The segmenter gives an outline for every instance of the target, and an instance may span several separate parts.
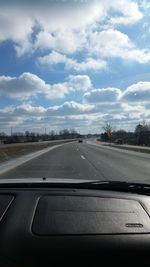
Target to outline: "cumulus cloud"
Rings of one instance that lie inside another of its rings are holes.
[[[150,102],[150,82],[146,81],[142,81],[132,85],[123,90],[116,88],[107,87],[105,88],[94,89],[90,78],[86,75],[69,75],[62,83],[54,84],[48,84],[46,83],[36,75],[29,73],[24,73],[18,77],[0,76],[0,94],[4,94],[12,98],[27,99],[32,96],[36,96],[38,94],[42,94],[50,99],[63,97],[73,91],[82,92],[83,98],[80,102],[72,101],[66,101],[62,104],[48,106],[33,104],[31,100],[29,103],[26,99],[25,102],[17,106],[11,106],[0,109],[0,124],[3,129],[12,126],[17,127],[21,127],[24,129],[37,127],[37,129],[41,129],[50,125],[57,128],[64,127],[76,127],[84,132],[85,131],[92,131],[96,130],[97,125],[101,125],[107,120],[117,125],[127,127],[135,125],[142,119],[149,120],[150,116],[149,104]]]
[[[57,106],[50,107],[48,108],[46,113],[50,116],[54,116],[58,115],[60,116],[76,114],[83,114],[81,113],[85,114],[93,112],[94,108],[94,106],[89,104],[85,104],[79,103],[72,101],[68,102],[65,102],[64,104]]]
[[[89,48],[92,52],[99,53],[103,56],[115,56],[123,50],[121,49],[129,49],[133,48],[133,45],[127,35],[117,30],[113,29],[105,29],[107,30],[100,31],[96,31],[92,33],[91,33],[90,37]]]
[[[139,82],[128,87],[123,93],[121,97],[122,102],[123,101],[134,102],[149,102],[150,100],[150,82],[144,81],[146,82],[141,82],[143,81]]]
[[[86,91],[92,86],[90,78],[86,75],[77,75],[75,76],[71,75],[67,78],[65,82],[61,83],[54,84],[50,84],[44,83],[46,82],[38,77],[38,76],[31,73],[24,73],[18,77],[0,76],[0,94],[5,95],[11,98],[26,99],[27,99],[38,94],[42,94],[46,97],[51,99],[58,98],[62,98],[64,97],[72,91]]]
[[[23,103],[22,105],[7,107],[3,109],[0,109],[0,123],[1,127],[6,129],[12,127],[13,125],[14,129],[25,130],[29,128],[38,131],[42,131],[43,127],[49,127],[50,124],[53,129],[76,127],[81,132],[85,133],[89,132],[100,131],[100,126],[104,124],[105,121],[111,121],[115,125],[122,128],[129,129],[135,125],[140,121],[141,117],[147,120],[150,115],[150,111],[146,110],[145,106],[140,104],[136,105],[132,105],[125,103],[110,103],[108,108],[108,103],[95,103],[93,104],[79,103],[73,101],[69,102],[65,102],[64,104],[46,107],[40,106],[34,106],[30,103]]]
[[[70,88],[71,90],[86,91],[91,88],[92,84],[90,79],[89,76],[85,75],[70,75],[67,79],[67,84]]]
[[[34,106],[30,103],[24,103],[15,107],[11,107],[12,114],[15,115],[33,116],[37,116],[36,117],[45,115],[46,114],[46,110],[47,110],[45,107],[41,106]]]
[[[89,50],[93,53],[105,58],[110,57],[119,57],[125,60],[130,60],[135,61],[142,64],[150,62],[150,50],[148,49],[140,49],[136,48],[135,44],[129,39],[128,35],[125,34],[117,30],[113,29],[107,29],[105,30],[91,33],[90,37],[89,46]]]
[[[142,13],[139,11],[139,7],[137,3],[129,1],[124,1],[120,0],[122,1],[118,1],[116,6],[114,6],[115,1],[112,1],[112,9],[121,13],[122,14],[121,16],[117,16],[113,17],[110,19],[110,23],[114,25],[119,24],[124,24],[124,25],[136,23],[138,21],[143,17]]]
[[[99,70],[106,69],[106,63],[104,60],[98,59],[97,60],[93,58],[89,57],[84,61],[82,62],[77,62],[77,60],[70,58],[63,54],[61,54],[55,51],[52,51],[51,53],[45,56],[41,57],[38,58],[38,63],[41,65],[54,66],[52,65],[62,64],[64,65],[66,70],[74,70],[78,72],[84,72],[89,70],[93,70],[95,71]]]
[[[94,106],[88,104],[84,104],[71,101],[72,102],[66,102],[62,105],[45,107],[41,106],[34,106],[30,103],[26,102],[22,104],[17,106],[5,107],[4,109],[0,109],[0,123],[1,127],[6,129],[12,126],[16,129],[19,127],[19,130],[25,130],[29,128],[38,131],[42,132],[42,127],[49,127],[49,125],[55,129],[75,127],[75,125],[79,127],[82,120],[82,125],[85,125],[85,122],[83,121],[83,117],[88,119],[88,113],[90,117],[93,110]],[[76,117],[80,118],[79,122]],[[74,116],[74,121],[73,119]]]
[[[89,92],[85,93],[84,96],[85,101],[89,102],[90,103],[101,103],[105,102],[109,103],[112,102],[116,102],[118,99],[121,93],[121,90],[116,88],[104,88],[102,89],[94,89]]]
[[[131,60],[143,64],[150,62],[150,50],[145,48],[139,49],[126,34],[114,29],[116,25],[125,24],[123,25],[132,24],[138,22],[143,16],[139,8],[138,4],[131,0],[122,0],[116,3],[116,0],[96,1],[46,1],[48,0],[34,2],[36,1],[25,1],[23,2],[14,0],[7,3],[0,3],[0,42],[11,40],[14,42],[14,47],[19,57],[27,53],[32,53],[38,50],[47,52],[47,55],[39,58],[39,63],[49,65],[61,63],[64,65],[67,70],[83,71],[92,70],[101,70],[106,68],[106,62],[101,58],[119,57],[125,60]],[[99,58],[95,59],[89,55],[83,62],[79,62],[71,57],[67,57],[66,55],[74,54],[79,51],[86,51],[87,53],[95,54],[95,52]],[[104,25],[108,29],[101,30]],[[50,53],[53,49],[55,52]]]
[[[70,75],[66,80],[64,83],[59,83],[51,85],[50,86],[49,90],[47,90],[46,94],[47,98],[52,99],[59,98],[63,98],[68,94],[71,92],[78,91],[86,91],[92,87],[92,84],[90,78],[86,75]]]
[[[41,50],[55,50],[59,52],[68,54],[72,54],[79,50],[85,45],[86,41],[86,35],[83,31],[82,33],[78,32],[72,32],[71,30],[67,29],[66,31],[66,29],[62,31],[58,30],[58,31],[54,33],[46,32],[45,30],[38,33],[36,37],[35,43],[31,45],[31,46],[34,51],[38,49]]]
[[[27,98],[31,96],[34,96],[38,93],[44,93],[47,89],[48,91],[48,85],[41,79],[38,76],[31,73],[24,73],[18,77],[0,76],[0,94],[3,94],[8,96],[12,98]]]
[[[34,24],[34,22],[32,18],[26,13],[20,12],[17,7],[9,6],[0,3],[0,42],[6,41],[7,40],[11,40],[14,42],[14,46],[15,46],[21,49],[22,47],[22,54],[27,51],[31,48],[30,41]]]
[[[142,121],[144,119],[149,121],[150,115],[150,110],[146,108],[146,106],[141,103],[137,104],[138,103],[134,104],[131,105],[131,103],[127,104],[129,103],[122,103],[122,107],[124,111],[128,116],[127,116],[129,120],[138,120],[140,121],[142,117]]]
[[[0,41],[11,40],[15,43],[15,47],[19,57],[25,53],[34,51],[37,49],[55,50],[62,53],[73,53],[85,47],[89,38],[90,33],[94,31],[94,26],[96,27],[98,23],[102,24],[105,18],[105,24],[111,25],[126,24],[134,24],[142,18],[142,14],[139,9],[138,4],[131,0],[122,0],[116,3],[116,0],[106,1],[97,0],[91,1],[90,0],[84,1],[46,1],[48,0],[40,1],[18,1],[12,0],[12,1],[0,3]],[[33,39],[34,30],[38,25],[38,30],[35,37]]]
[[[104,15],[106,9],[102,3],[98,1],[77,1],[58,1],[49,1],[46,0],[42,1],[23,1],[12,1],[8,3],[4,3],[0,5],[1,14],[0,15],[1,19],[0,28],[0,41],[10,40],[14,41],[16,45],[16,50],[19,56],[26,52],[30,52],[29,44],[32,49],[40,48],[41,49],[45,48],[52,49],[56,48],[57,50],[69,53],[75,52],[81,45],[84,41],[84,32],[85,28],[94,23]],[[39,32],[38,32],[34,43],[33,44],[32,36],[34,29],[35,25],[39,25]],[[85,16],[86,13],[89,16]]]
[[[94,106],[90,104],[86,104],[80,103],[73,101],[68,102],[64,102],[64,103],[60,105],[56,105],[48,107],[47,108],[42,106],[34,106],[30,103],[24,103],[15,107],[13,106],[9,107],[11,108],[6,108],[2,110],[0,110],[1,114],[10,113],[15,116],[17,115],[33,117],[50,117],[59,116],[63,117],[64,115],[68,115],[83,114],[90,113],[95,111],[95,107]]]

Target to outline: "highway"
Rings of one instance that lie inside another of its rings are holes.
[[[76,179],[109,180],[125,181],[134,182],[144,182],[150,183],[150,154],[143,153],[132,151],[125,150],[104,146],[95,141],[89,141],[87,140],[82,143],[75,142],[62,145],[56,148],[13,169],[0,175],[0,178],[9,178],[7,179],[16,178],[40,178],[44,177],[51,178],[63,178]]]

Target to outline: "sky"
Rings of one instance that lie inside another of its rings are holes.
[[[133,130],[137,124],[144,120],[150,124],[150,0],[104,0],[29,0],[24,1],[14,0],[0,0],[0,132],[10,133],[11,129],[15,132],[28,130],[43,133],[46,127],[47,132],[53,130],[58,131],[65,128],[74,129],[81,133],[100,133],[105,122],[110,122],[116,129]]]

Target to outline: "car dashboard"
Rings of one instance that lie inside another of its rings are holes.
[[[10,187],[0,189],[0,266],[6,267],[21,266],[59,266],[63,264],[70,266],[76,265],[80,265],[81,261],[94,264],[94,261],[99,260],[106,263],[101,266],[113,264],[120,266],[134,266],[135,263],[141,266],[148,266],[149,262],[150,248],[150,197],[142,195],[102,190],[89,190],[89,189],[37,187],[33,188],[23,187]]]

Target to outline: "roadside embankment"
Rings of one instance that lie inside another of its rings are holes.
[[[102,145],[113,147],[120,149],[130,150],[133,151],[145,153],[150,153],[150,147],[141,146],[127,145],[125,144],[121,145],[113,143],[105,143],[101,142]]]
[[[0,163],[17,158],[18,158],[25,155],[41,150],[57,145],[70,142],[75,141],[74,139],[68,139],[64,140],[60,140],[50,141],[30,143],[22,143],[10,144],[0,145]]]

